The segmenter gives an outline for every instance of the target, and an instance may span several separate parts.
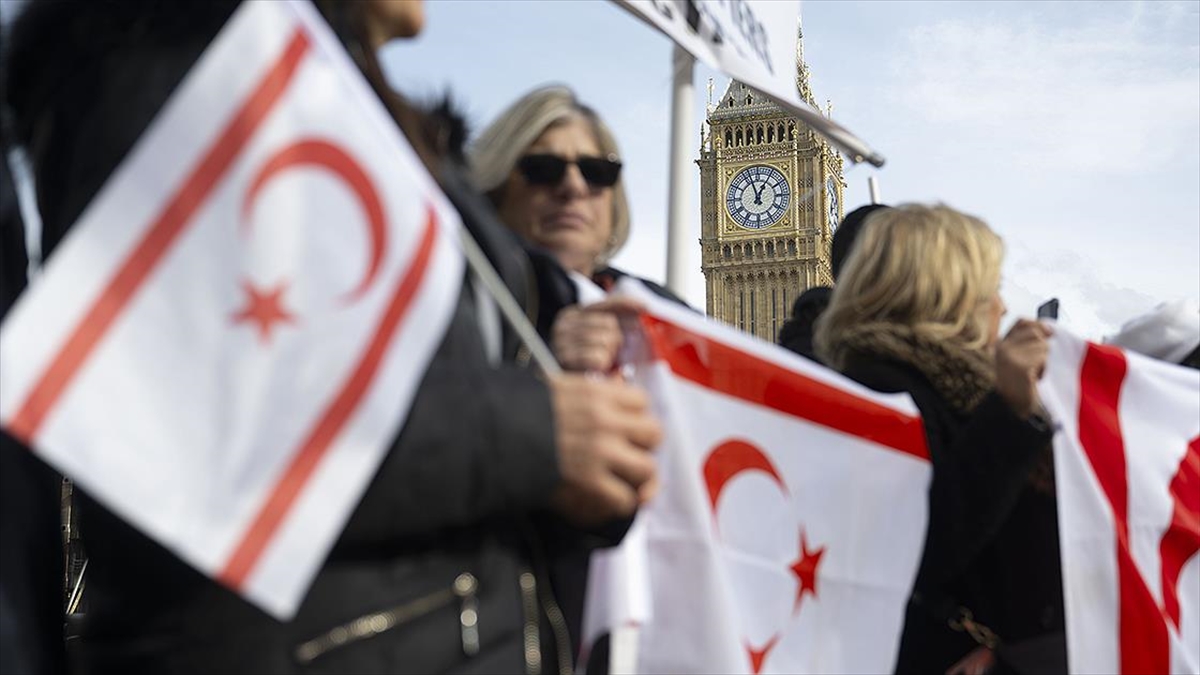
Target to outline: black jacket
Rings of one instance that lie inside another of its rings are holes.
[[[912,599],[909,604],[896,672],[942,672],[978,645],[967,633],[951,629],[947,622],[964,606],[1007,645],[1063,631],[1063,607],[1053,484],[1038,481],[1039,471],[1048,466],[1051,430],[1041,421],[1020,419],[984,378],[973,377],[971,364],[959,361],[954,349],[920,344],[897,350],[893,344],[876,349],[862,345],[851,351],[843,372],[857,381],[879,392],[908,392],[921,412],[933,466],[927,535]],[[1051,655],[1050,673],[1066,667],[1064,650]]]
[[[63,635],[64,571],[60,524],[60,504],[61,478],[35,456],[6,433],[0,432],[0,673],[59,673],[65,669]],[[23,225],[14,186],[5,157],[0,157],[0,321],[25,286],[27,265]]]
[[[591,554],[595,549],[618,545],[633,519],[620,520],[585,532],[577,532],[553,518],[544,518],[540,530],[547,532],[547,557],[550,581],[572,639],[572,652],[578,654],[581,646],[582,624]],[[534,272],[536,287],[527,306],[540,336],[549,344],[555,319],[560,311],[579,302],[578,290],[574,282],[549,251],[527,244],[526,250]],[[593,273],[592,280],[606,290],[625,277],[637,279],[658,296],[687,307],[683,300],[666,288],[652,281],[607,266]],[[591,649],[586,669],[590,672],[607,672],[607,650]]]
[[[506,335],[506,362],[493,368],[486,359],[472,293],[464,286],[450,327],[417,393],[407,420],[292,621],[280,623],[195,570],[95,502],[83,497],[81,528],[90,554],[84,654],[89,669],[101,672],[514,672],[543,657],[537,650],[554,642],[539,621],[548,603],[535,575],[530,541],[538,538],[533,522],[559,480],[549,390],[534,374],[513,364],[517,343]],[[204,0],[197,2],[34,3],[15,28],[10,72],[22,74],[7,92],[17,111],[21,139],[30,146],[44,221],[44,250],[49,254],[235,7],[234,1]],[[450,169],[441,180],[474,235],[519,299],[529,287],[523,253],[476,194]],[[336,628],[389,627],[381,634],[335,647]],[[472,605],[478,610],[478,654],[461,612]],[[560,660],[552,648],[544,658]]]

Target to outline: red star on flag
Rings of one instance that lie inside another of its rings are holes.
[[[286,282],[282,282],[274,288],[260,291],[251,281],[245,280],[242,284],[247,296],[245,307],[232,316],[233,325],[250,322],[257,326],[260,340],[264,345],[270,342],[272,329],[279,323],[295,324],[296,318],[282,306],[282,295],[286,288]]]
[[[800,535],[800,558],[790,566],[792,573],[796,576],[798,583],[797,593],[793,613],[798,612],[801,602],[805,593],[810,593],[813,597],[817,597],[817,583],[818,567],[827,547],[822,546],[814,551],[809,550],[805,533],[802,527]]]
[[[765,658],[779,641],[780,635],[776,634],[760,649],[753,648],[747,640],[744,644],[751,661],[752,671],[755,675],[761,672]]]

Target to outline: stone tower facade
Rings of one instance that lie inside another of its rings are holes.
[[[833,147],[801,122],[752,89],[733,80],[716,106],[710,106],[702,136],[699,164],[701,175],[701,231],[702,267],[706,280],[706,307],[708,315],[773,343],[797,296],[809,287],[832,284],[829,257],[832,233],[843,216],[843,159]],[[802,99],[815,107],[802,50],[802,34],[797,37],[797,86]]]

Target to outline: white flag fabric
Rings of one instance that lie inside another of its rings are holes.
[[[1059,328],[1052,339],[1049,363],[1039,392],[1050,414],[1063,425],[1054,440],[1068,647],[1068,666],[1071,673],[1200,673],[1200,495],[1200,372],[1108,346],[1086,343]]]
[[[719,70],[769,96],[835,145],[853,162],[867,161],[877,166],[883,166],[884,158],[851,132],[801,99],[797,90],[795,52],[801,0],[613,0],[619,5],[659,30],[688,52],[709,66]]]
[[[463,271],[457,216],[327,26],[307,2],[248,2],[235,13],[84,213],[4,325],[0,341],[0,419],[4,427],[111,509],[192,564],[281,619],[290,617],[400,428],[429,360],[440,342],[455,305]]]
[[[889,673],[894,666],[906,607],[923,548],[931,467],[920,416],[907,395],[880,395],[796,355],[700,317],[622,281],[621,289],[645,302],[640,334],[630,334],[636,380],[648,389],[667,432],[658,454],[662,492],[642,510],[621,548],[599,556],[585,614],[585,644],[607,629],[620,637],[627,626],[639,626],[635,659],[623,654],[624,640],[614,640],[613,672],[668,673]]]

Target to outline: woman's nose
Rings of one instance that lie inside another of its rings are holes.
[[[565,173],[562,179],[559,183],[557,192],[564,197],[579,197],[586,196],[589,192],[589,187],[580,170],[577,164],[571,163],[567,165]]]

